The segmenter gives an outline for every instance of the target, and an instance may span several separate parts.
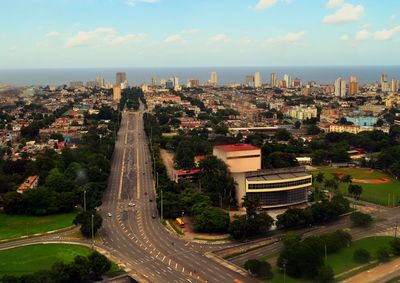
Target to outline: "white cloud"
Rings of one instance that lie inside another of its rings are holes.
[[[348,41],[350,38],[351,37],[347,34],[344,34],[339,38],[343,41]]]
[[[388,40],[392,38],[397,32],[400,32],[400,25],[398,26],[396,26],[390,29],[385,29],[378,31],[377,30],[374,34],[374,38],[375,40],[379,40],[383,41],[384,40]]]
[[[46,37],[57,37],[61,34],[59,32],[51,31],[53,32],[48,32],[46,35]]]
[[[146,37],[148,35],[144,34],[136,34],[138,35],[132,34],[128,34],[126,35],[120,36],[113,38],[110,42],[111,45],[121,45],[126,43],[133,42],[133,41],[138,42],[143,41]]]
[[[323,21],[321,21],[325,24],[334,24],[339,23],[350,22],[355,21],[361,18],[361,17],[364,13],[364,7],[361,5],[353,5],[348,3],[344,3],[332,14],[324,17]]]
[[[336,8],[340,7],[344,4],[344,0],[329,0],[327,4],[327,7],[330,8]]]
[[[258,10],[262,10],[267,9],[271,7],[272,7],[277,4],[278,0],[258,0],[260,1],[256,4],[255,8]]]
[[[185,42],[181,35],[177,34],[176,34],[169,36],[162,41],[165,43],[181,43]]]
[[[135,6],[139,3],[145,3],[149,4],[156,3],[160,0],[127,0],[126,3],[127,4],[130,6],[134,7]]]
[[[224,34],[218,34],[214,36],[210,39],[211,44],[212,43],[226,42],[228,39],[228,37]]]
[[[363,30],[358,31],[355,36],[355,40],[360,41],[366,40],[370,37],[370,33],[369,30],[365,29],[361,29]]]
[[[300,31],[298,32],[290,32],[283,36],[281,36],[270,38],[266,40],[266,44],[270,45],[273,44],[279,44],[284,43],[289,44],[293,44],[298,42],[304,38],[305,33],[304,31]]]
[[[111,28],[104,28],[100,27],[92,31],[82,31],[78,32],[78,34],[67,39],[66,46],[70,48],[73,47],[86,46],[93,45],[102,41],[106,38],[110,39],[115,33],[115,31]]]

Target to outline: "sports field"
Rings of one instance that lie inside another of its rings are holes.
[[[32,273],[39,270],[49,270],[55,262],[60,261],[67,263],[73,261],[74,257],[79,255],[83,256],[87,256],[93,251],[90,248],[78,245],[58,244],[39,244],[16,248],[0,251],[0,278],[5,275],[9,275],[20,276],[26,274]],[[111,270],[106,274],[109,276],[114,276],[123,273],[116,264],[113,263]]]
[[[71,226],[74,219],[76,215],[75,213],[61,214],[46,216],[35,216],[13,215],[9,215],[0,213],[0,240],[16,238],[23,236],[36,234],[59,229]]]
[[[384,173],[367,168],[341,168],[323,167],[319,167],[318,170],[312,172],[315,177],[318,172],[324,173],[325,179],[331,179],[336,175],[340,177],[348,174],[352,176],[354,185],[355,184],[361,185],[363,188],[363,192],[360,199],[374,203],[389,206],[398,206],[400,199],[400,181],[391,179],[391,177]],[[342,193],[347,194],[348,183],[340,183],[339,189]],[[323,188],[323,185],[318,186]]]

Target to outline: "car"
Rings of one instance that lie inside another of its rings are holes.
[[[152,199],[149,199],[150,202],[152,202]]]
[[[152,214],[152,218],[155,219],[156,218],[155,214]]]
[[[147,196],[147,192],[145,192],[144,195]]]
[[[144,172],[141,174],[145,175],[145,172]]]
[[[130,202],[129,204],[128,202],[128,206],[132,207],[135,206],[135,203]]]
[[[108,216],[108,217],[112,217],[112,215],[109,211]]]

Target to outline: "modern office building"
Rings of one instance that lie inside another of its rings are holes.
[[[252,87],[254,87],[254,85],[255,79],[253,75],[247,75],[245,78],[245,85]]]
[[[284,87],[286,88],[290,88],[291,86],[291,77],[287,74],[285,74],[283,78],[284,83]]]
[[[121,88],[120,86],[116,86],[114,87],[113,88],[113,100],[119,102],[121,98]]]
[[[218,79],[217,72],[213,71],[214,72],[211,72],[210,80],[210,84],[214,86],[216,86],[218,83]]]
[[[126,73],[124,72],[119,72],[117,73],[116,74],[116,86],[121,86],[121,84],[122,84],[126,81],[127,81],[126,77]]]
[[[380,81],[381,85],[381,90],[385,92],[390,91],[389,83],[388,82],[388,78],[387,74],[382,74],[381,77]]]
[[[254,87],[258,88],[262,86],[262,81],[261,74],[260,72],[256,72],[254,76]]]
[[[97,77],[96,75],[96,81],[99,87],[103,88],[105,85],[105,81],[103,76],[98,75]]]
[[[272,87],[276,87],[277,83],[277,78],[276,73],[271,73],[270,78],[270,86]]]
[[[307,193],[312,184],[312,175],[307,173],[304,167],[299,167],[261,170],[261,149],[257,147],[247,144],[229,145],[215,146],[213,150],[213,155],[224,161],[227,165],[230,172],[236,183],[236,198],[239,203],[244,196],[251,198],[258,198],[262,208],[267,208],[284,207],[307,202]]]
[[[343,77],[339,77],[335,82],[335,96],[338,97],[345,97],[346,95],[346,81],[341,78]]]
[[[393,92],[397,92],[399,89],[399,81],[397,79],[393,78],[391,82],[391,91]]]
[[[349,95],[351,96],[356,95],[359,91],[359,85],[356,77],[354,76],[350,76],[349,89]]]

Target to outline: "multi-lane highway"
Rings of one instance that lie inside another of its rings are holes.
[[[182,240],[173,234],[169,233],[161,223],[156,208],[156,199],[148,141],[143,128],[142,110],[137,112],[124,112],[113,156],[111,174],[109,180],[109,185],[105,194],[101,210],[104,221],[100,233],[104,241],[104,245],[110,249],[114,255],[117,255],[126,266],[145,277],[150,282],[233,282],[236,278],[245,282],[252,282],[251,278],[245,277],[218,264],[206,257],[204,253],[216,247],[212,245],[202,245]]]

